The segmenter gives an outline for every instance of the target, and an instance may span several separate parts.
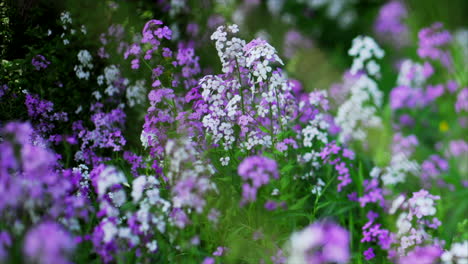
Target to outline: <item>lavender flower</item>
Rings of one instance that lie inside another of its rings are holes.
[[[414,263],[429,264],[433,264],[438,263],[440,257],[442,253],[442,249],[439,246],[435,245],[428,245],[430,246],[418,247],[417,247],[410,252],[405,256],[400,258],[398,261],[399,264],[410,264]]]
[[[433,25],[427,28],[422,29],[418,34],[419,42],[418,55],[422,58],[429,58],[433,60],[437,60],[441,62],[446,68],[452,68],[452,60],[451,56],[449,52],[442,49],[445,45],[449,44],[452,40],[452,35],[448,31],[444,30],[442,23],[434,23]]]
[[[24,243],[24,255],[32,262],[42,264],[52,263],[65,264],[71,263],[68,259],[68,255],[75,249],[75,243],[72,237],[59,225],[53,222],[45,222],[38,225],[28,232],[26,235]]]
[[[242,161],[238,168],[238,173],[244,181],[243,187],[243,199],[241,203],[242,204],[249,202],[255,201],[256,197],[257,191],[260,187],[269,183],[271,178],[278,179],[279,175],[276,162],[273,160],[265,157],[259,156],[252,156],[247,158]]]
[[[457,100],[455,104],[455,109],[457,113],[459,113],[463,111],[468,112],[468,88],[463,88],[465,89],[460,90],[457,96]]]
[[[43,55],[37,54],[39,55],[34,56],[31,62],[34,67],[35,67],[36,71],[38,71],[42,69],[46,69],[50,63]]]
[[[393,0],[389,2],[382,6],[380,10],[377,18],[374,25],[374,29],[380,38],[393,44],[399,47],[407,45],[409,41],[408,30],[407,26],[403,23],[405,18],[407,17],[407,11],[406,7],[402,2]]]
[[[310,225],[304,229],[291,235],[289,244],[290,250],[287,263],[291,264],[322,263],[347,263],[349,259],[349,233],[341,227],[331,222],[317,222]]]
[[[363,254],[366,260],[369,260],[374,258],[375,256],[375,252],[374,254],[373,248],[368,248]]]

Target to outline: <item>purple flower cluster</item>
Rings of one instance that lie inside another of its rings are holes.
[[[403,20],[407,18],[407,10],[404,4],[398,0],[394,0],[389,2],[382,6],[379,12],[377,19],[374,25],[374,29],[379,37],[384,40],[396,45],[396,47],[401,47],[407,45],[409,41],[409,34],[408,29]]]
[[[463,111],[466,112],[468,112],[468,88],[463,88],[465,89],[460,90],[457,96],[457,100],[455,104],[455,109],[457,113],[459,113]]]
[[[75,241],[71,235],[62,227],[58,224],[54,222],[43,222],[38,225],[28,232],[26,235],[24,243],[24,253],[27,259],[33,263],[44,264],[50,263],[67,264],[72,263],[68,260],[69,256],[73,251],[76,245]]]
[[[81,120],[73,123],[74,137],[81,142],[80,145],[80,151],[76,152],[75,157],[76,160],[90,164],[96,164],[105,160],[106,159],[99,155],[99,149],[111,149],[114,151],[121,151],[126,142],[121,129],[125,122],[125,118],[126,116],[123,110],[119,108],[114,109],[107,113],[102,111],[103,104],[97,103],[94,105],[95,112],[91,117],[94,127],[94,129],[86,128]]]
[[[441,49],[452,41],[452,36],[447,30],[442,30],[443,26],[442,23],[434,23],[431,27],[425,28],[420,31],[418,35],[419,41],[418,55],[422,58],[431,58],[429,59],[440,61],[445,67],[450,68],[452,67],[452,59],[449,51],[445,51]]]
[[[41,99],[37,95],[27,94],[26,97],[25,104],[27,108],[28,114],[31,119],[34,120],[35,129],[40,133],[50,133],[55,128],[55,124],[52,122],[59,121],[64,122],[68,121],[68,117],[67,113],[63,112],[54,112],[53,108],[54,104],[49,101]]]
[[[308,38],[296,30],[290,30],[285,34],[284,41],[284,45],[283,52],[285,57],[288,58],[292,58],[298,51],[303,50],[310,49],[312,46],[312,40]]]
[[[352,181],[350,175],[350,171],[349,167],[350,165],[345,162],[343,158],[350,160],[354,160],[355,156],[354,152],[346,148],[338,146],[335,142],[331,142],[325,146],[319,154],[324,162],[334,166],[335,170],[338,174],[338,179],[340,182],[337,187],[338,191],[341,191],[343,187],[349,185]]]
[[[429,179],[435,179],[441,175],[442,174],[448,171],[449,167],[449,165],[447,161],[441,157],[437,155],[431,155],[430,157],[421,164],[421,171],[422,169],[421,176],[423,181],[425,181]]]
[[[31,63],[34,67],[36,71],[38,71],[42,69],[46,69],[50,63],[43,55],[37,54],[39,55],[34,56],[32,59]]]
[[[438,245],[427,245],[429,246],[417,247],[410,252],[405,256],[398,259],[398,263],[401,264],[410,264],[414,263],[427,264],[432,264],[439,263],[440,256],[442,255],[443,251]]]
[[[4,96],[8,90],[9,88],[8,86],[4,84],[5,85],[0,85],[0,98]]]
[[[376,242],[382,250],[389,250],[393,242],[394,244],[395,235],[388,230],[383,228],[381,224],[376,221],[379,215],[373,211],[369,211],[367,214],[368,221],[362,228],[363,232],[363,236],[360,242]],[[366,258],[370,259],[372,254],[368,251]]]
[[[20,225],[27,227],[44,219],[59,219],[68,225],[76,223],[78,219],[87,219],[86,200],[82,197],[72,195],[78,188],[81,175],[73,173],[69,170],[62,169],[59,164],[60,156],[40,144],[40,140],[29,123],[19,123],[11,122],[2,127],[2,136],[5,140],[0,145],[0,192],[4,195],[0,203],[1,222],[11,226]],[[74,240],[56,223],[47,221],[28,231],[24,243],[25,255],[34,262],[41,263],[55,262],[60,263],[69,263],[66,256],[74,247]],[[1,248],[10,244],[7,234],[2,236]],[[19,235],[17,230],[14,235]],[[45,236],[49,237],[44,241]]]
[[[268,184],[271,179],[278,179],[279,175],[277,165],[275,161],[269,158],[260,156],[250,156],[243,160],[240,164],[238,168],[238,173],[244,181],[242,187],[243,193],[242,191],[243,198],[241,204],[246,204],[246,203],[255,201],[256,199],[258,189],[262,186]]]

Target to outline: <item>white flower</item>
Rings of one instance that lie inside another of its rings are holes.
[[[464,240],[466,241],[464,241],[460,243],[453,243],[450,250],[446,251],[442,254],[441,259],[444,264],[468,264],[468,241]]]
[[[367,36],[357,36],[353,41],[351,49],[348,52],[349,55],[355,57],[350,71],[352,74],[356,74],[359,71],[364,69],[364,65],[365,61],[371,60],[367,63],[367,73],[371,76],[378,77],[380,71],[380,67],[375,61],[370,59],[373,57],[380,59],[384,56],[384,52],[377,44],[373,39]]]
[[[146,246],[150,252],[152,252],[156,251],[158,247],[157,242],[158,241],[154,240],[146,244]]]
[[[135,178],[132,183],[132,190],[131,195],[133,199],[134,202],[138,202],[141,198],[143,194],[144,189],[146,182],[146,178],[145,176],[142,176]]]
[[[102,226],[102,231],[104,232],[104,236],[103,241],[106,243],[108,243],[113,240],[114,237],[118,234],[118,230],[114,223],[106,219],[105,218],[104,223]]]
[[[79,61],[83,66],[88,68],[91,69],[93,68],[92,61],[92,57],[88,50],[80,50],[77,55]]]
[[[279,195],[279,191],[276,187],[275,190],[274,188],[271,194],[272,196],[276,196]]]
[[[101,197],[106,194],[108,188],[109,188],[117,184],[120,184],[127,183],[127,181],[123,173],[112,166],[108,166],[99,174],[98,178],[98,182],[97,185],[98,188],[97,193],[98,191],[98,196]]]
[[[405,200],[405,196],[403,195],[399,195],[392,203],[392,205],[389,211],[390,214],[394,214],[400,207],[404,202]]]
[[[67,11],[65,11],[61,13],[60,18],[61,22],[64,24],[71,24],[72,22],[71,16],[69,12]]]
[[[220,161],[222,165],[223,166],[227,166],[229,164],[230,158],[231,157],[222,157],[221,156]]]

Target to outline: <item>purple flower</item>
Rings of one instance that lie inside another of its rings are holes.
[[[161,38],[165,38],[169,40],[170,40],[172,35],[172,31],[166,26],[164,26],[164,27],[156,29],[154,32],[154,33],[158,38],[163,39]]]
[[[434,179],[436,178],[443,173],[447,172],[449,168],[448,162],[444,159],[437,155],[431,155],[429,158],[422,163],[421,167],[422,173],[421,171],[421,176],[423,180],[426,180],[430,178]]]
[[[26,256],[31,262],[42,264],[54,263],[61,264],[69,264],[68,255],[75,249],[75,243],[72,237],[60,226],[56,223],[52,222],[44,222],[35,227],[27,233],[24,241],[24,245],[23,249]]]
[[[278,249],[276,253],[276,255],[272,256],[271,257],[272,262],[275,264],[285,264],[287,259],[286,258],[284,255],[283,250],[279,249]]]
[[[383,206],[385,200],[383,196],[383,190],[379,187],[379,183],[377,179],[373,179],[369,180],[364,180],[363,186],[364,184],[365,188],[363,196],[358,198],[359,204],[360,202],[361,207],[363,207],[368,203],[376,203],[381,206]]]
[[[215,264],[215,259],[211,257],[207,257],[203,260],[202,264]]]
[[[379,12],[377,19],[375,23],[374,28],[378,36],[382,39],[394,44],[399,48],[408,44],[409,40],[408,35],[408,29],[403,20],[407,17],[407,11],[405,6],[402,2],[393,0],[387,3],[388,4],[383,5]]]
[[[312,40],[301,34],[299,31],[295,30],[289,30],[285,35],[283,48],[284,46],[284,56],[287,58],[292,58],[297,51],[303,49],[310,49],[312,46]]]
[[[369,260],[374,258],[375,256],[375,252],[374,254],[373,248],[368,248],[363,254],[366,260]]]
[[[39,54],[34,57],[33,58],[31,63],[35,68],[38,71],[42,69],[46,69],[50,63],[50,62],[46,60],[46,58],[42,55]]]
[[[331,222],[317,222],[310,225],[301,231],[292,234],[290,239],[291,253],[287,263],[327,263],[331,262],[335,263],[347,263],[350,257],[349,246],[349,233],[341,227]]]
[[[450,141],[449,146],[448,154],[451,156],[458,157],[468,153],[468,144],[466,141],[462,140],[452,140],[454,141]]]
[[[466,87],[459,92],[457,96],[457,100],[455,104],[455,109],[457,113],[459,113],[463,111],[468,112],[468,87]]]
[[[445,51],[440,48],[447,45],[452,41],[452,35],[447,31],[442,29],[443,27],[442,23],[434,23],[431,27],[425,28],[421,30],[418,34],[419,42],[418,55],[422,58],[429,58],[433,60],[437,60],[441,62],[446,68],[451,68],[452,64],[452,59],[449,51]]]
[[[252,156],[248,157],[242,161],[238,168],[238,173],[245,182],[243,186],[243,203],[256,200],[256,193],[257,189],[269,182],[271,178],[278,179],[279,177],[277,166],[276,162],[270,158],[259,156]]]
[[[269,211],[272,211],[276,209],[277,207],[278,206],[276,202],[271,200],[269,200],[264,204],[264,208]]]
[[[443,252],[443,251],[439,246],[435,245],[430,245],[422,247],[417,247],[411,251],[405,256],[399,258],[398,263],[401,264],[411,264],[415,263],[422,264],[433,264],[438,263],[439,259]]]
[[[8,232],[4,231],[1,231],[0,234],[0,261],[4,261],[8,256],[7,248],[11,247],[12,243],[12,239]]]
[[[4,96],[3,95],[7,92],[8,88],[8,86],[6,85],[0,85],[0,98]]]
[[[173,90],[168,88],[161,88],[159,89],[153,90],[148,94],[148,98],[150,101],[152,105],[154,105],[162,101],[163,98],[171,99],[175,97],[174,93],[173,95]]]
[[[215,252],[213,252],[213,256],[220,256],[224,255],[228,248],[220,246],[218,247],[217,248]]]

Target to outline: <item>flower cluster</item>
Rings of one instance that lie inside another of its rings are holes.
[[[447,31],[442,29],[443,25],[440,23],[436,23],[429,27],[424,29],[420,31],[418,35],[419,41],[418,55],[422,58],[431,58],[429,59],[440,61],[445,67],[450,68],[452,67],[452,59],[450,53],[440,48],[448,44],[452,41],[452,35]]]
[[[261,39],[256,39],[246,44],[244,40],[234,37],[228,39],[228,34],[234,34],[238,32],[236,24],[228,27],[220,26],[211,38],[216,41],[216,47],[223,66],[223,75],[207,75],[200,80],[202,100],[195,111],[203,113],[202,122],[207,132],[211,134],[213,143],[221,143],[225,149],[231,149],[237,137],[239,138],[241,147],[250,150],[257,146],[270,147],[274,144],[273,138],[288,121],[296,110],[291,92],[291,86],[280,69],[275,70],[270,66],[274,63],[283,63],[276,53],[275,49],[265,41]],[[240,132],[235,132],[234,127],[240,127]]]
[[[80,50],[77,55],[78,61],[81,63],[78,65],[76,65],[74,69],[77,77],[81,79],[89,80],[90,74],[90,72],[85,70],[93,70],[92,57],[88,50]]]
[[[384,56],[384,52],[375,42],[372,38],[365,36],[359,36],[353,40],[353,44],[348,54],[355,57],[351,68],[350,73],[354,75],[358,75],[357,79],[350,89],[350,97],[339,107],[335,122],[341,127],[340,138],[341,141],[352,140],[364,140],[366,136],[365,129],[372,127],[377,127],[381,126],[381,120],[377,113],[378,109],[382,104],[383,97],[382,93],[379,89],[377,83],[370,77],[378,78],[380,75],[380,66],[374,61],[373,57],[380,59]]]
[[[248,202],[252,202],[256,200],[257,194],[258,189],[263,185],[268,184],[271,179],[278,179],[279,175],[276,162],[268,158],[260,156],[250,156],[243,160],[240,164],[238,168],[238,173],[244,181],[242,188],[243,192],[242,193],[243,198],[241,204],[244,204]]]
[[[441,198],[430,194],[425,190],[421,190],[412,194],[412,197],[406,200],[400,199],[395,200],[396,204],[392,205],[396,208],[400,207],[406,209],[406,210],[399,215],[396,225],[398,229],[397,236],[398,243],[397,254],[401,256],[406,255],[409,249],[417,245],[421,245],[431,240],[431,236],[425,229],[436,229],[442,224],[435,216],[436,211],[435,204],[435,200],[439,200]]]
[[[349,234],[346,230],[332,222],[316,222],[297,232],[293,233],[290,238],[290,255],[286,262],[290,264],[323,263],[347,263],[350,257],[349,250]]]
[[[396,45],[397,47],[401,47],[409,44],[409,31],[407,27],[404,23],[404,19],[406,19],[408,15],[407,9],[405,5],[401,2],[397,0],[393,0],[383,5],[379,11],[379,13],[374,25],[374,29],[379,37],[383,40]]]
[[[50,63],[43,55],[42,55],[39,54],[34,57],[33,56],[32,62],[31,62],[35,69],[36,70],[38,71],[42,69],[46,69]]]

